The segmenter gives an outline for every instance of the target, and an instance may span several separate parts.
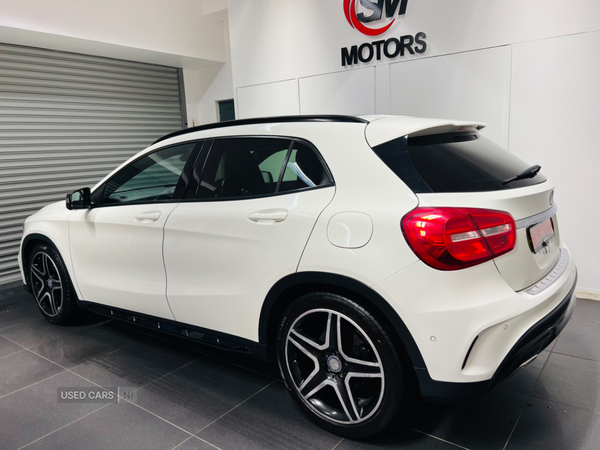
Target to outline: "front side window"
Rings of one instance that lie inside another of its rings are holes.
[[[179,181],[185,165],[193,150],[196,142],[171,147],[151,153],[135,161],[121,170],[107,182],[104,192],[102,203],[106,204],[161,201],[173,199]]]
[[[318,157],[312,149],[304,144],[284,139],[260,138],[235,138],[215,140],[205,166],[198,194],[198,198],[239,198],[260,196],[332,184],[331,180]]]

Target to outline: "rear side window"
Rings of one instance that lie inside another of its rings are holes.
[[[471,192],[495,191],[530,186],[546,181],[546,177],[539,172],[534,178],[528,178],[504,184],[504,181],[513,177],[531,166],[506,150],[484,137],[472,132],[459,132],[455,133],[423,136],[409,138],[403,137],[378,146],[372,150],[416,193]]]
[[[231,138],[216,140],[211,149],[202,176],[198,196],[205,199],[216,198],[230,199],[261,196],[333,184],[320,160],[312,149],[307,145],[287,139],[265,138]]]
[[[295,143],[288,158],[279,191],[283,192],[296,190],[331,184],[331,180],[315,152],[305,144],[299,143]]]

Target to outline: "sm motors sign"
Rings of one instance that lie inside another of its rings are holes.
[[[392,28],[398,17],[406,15],[408,0],[343,0],[344,14],[350,26],[359,32],[370,37],[376,37],[382,35]],[[421,54],[425,52],[427,47],[425,32],[420,32],[413,35],[404,35],[377,40],[341,49],[342,66],[351,66],[359,62],[366,63],[376,60],[380,61],[384,58],[391,59],[408,54]]]

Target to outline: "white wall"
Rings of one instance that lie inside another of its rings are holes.
[[[225,47],[222,24],[208,19],[205,15],[205,9],[211,12],[219,7],[214,0],[209,3],[198,0],[43,0],[2,0],[0,7],[0,42],[18,44],[168,65],[178,67],[198,68],[225,61]]]
[[[231,34],[232,58],[237,68],[234,72],[234,86],[244,86],[341,71],[340,48],[380,38],[368,38],[350,27],[343,14],[343,0],[229,0],[229,19]],[[600,2],[596,0],[469,0],[409,0],[406,15],[397,19],[397,23],[382,37],[412,34],[422,31],[427,33],[429,46],[426,56],[435,56],[596,30],[600,29]]]
[[[416,59],[390,64],[391,110],[392,114],[426,117],[445,117],[482,122],[489,124],[481,133],[506,147],[508,143],[511,50],[510,45],[431,58]]]
[[[375,67],[367,67],[348,71],[302,78],[299,80],[300,102],[301,114],[375,114]]]
[[[407,12],[382,38],[423,32],[427,34],[428,50],[422,55],[413,55],[348,67],[341,67],[340,48],[380,39],[368,38],[350,27],[343,14],[342,0],[304,0],[300,2],[277,0],[229,0],[229,16],[232,62],[232,79],[239,116],[309,113],[383,114],[388,113],[485,121],[489,124],[484,133],[531,163],[542,165],[544,173],[558,185],[556,193],[561,231],[579,265],[579,289],[600,293],[600,241],[594,237],[600,219],[600,202],[595,194],[600,190],[598,148],[600,144],[596,126],[600,121],[600,36],[600,0],[453,0],[409,0]]]
[[[213,17],[218,20],[223,28],[223,37],[225,48],[225,62],[197,70],[189,69],[183,69],[188,126],[211,123],[218,121],[217,102],[234,98],[232,75],[232,69],[229,39],[229,30],[226,12]]]
[[[254,117],[260,117],[272,115],[296,115],[300,113],[299,107],[298,90],[298,85],[296,80],[283,80],[283,81],[259,85],[242,87],[237,89],[237,109],[239,118]]]
[[[575,255],[580,274],[579,289],[600,291],[600,244],[598,230],[600,223],[600,135],[598,131],[600,120],[600,62],[597,57],[600,53],[600,32],[595,32],[514,45],[510,125],[510,149],[528,161],[539,164],[557,185],[555,197],[559,208],[559,223],[562,234]]]

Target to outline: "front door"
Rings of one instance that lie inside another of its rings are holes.
[[[182,172],[191,155],[196,153],[196,143],[187,143],[162,149],[141,157],[120,170],[99,188],[103,192],[93,194],[100,201],[92,209],[76,211],[69,220],[70,242],[75,280],[84,300],[121,308],[163,318],[173,319],[166,297],[166,279],[162,253],[163,245],[163,229],[168,217],[178,205],[185,187],[182,183]]]

